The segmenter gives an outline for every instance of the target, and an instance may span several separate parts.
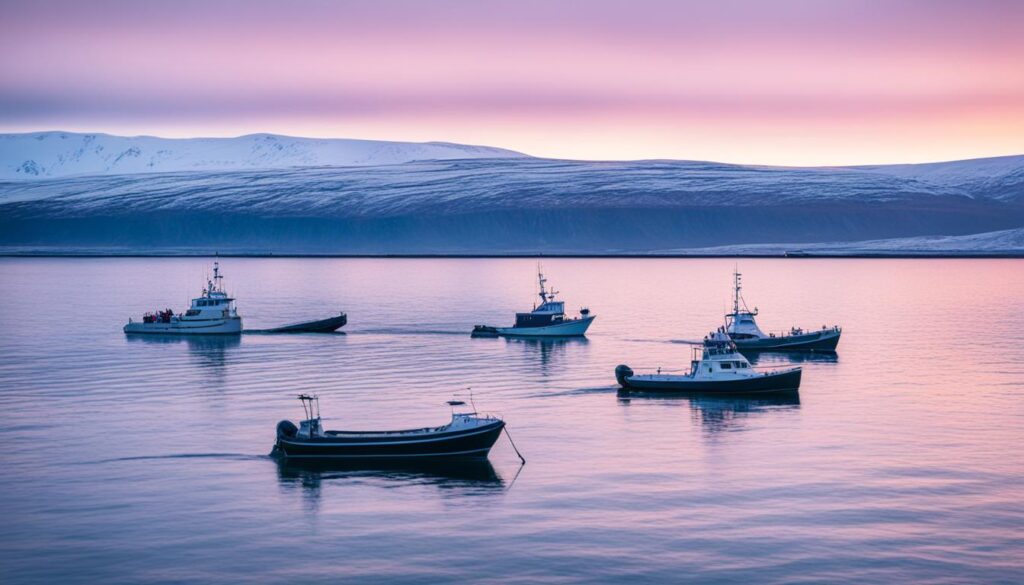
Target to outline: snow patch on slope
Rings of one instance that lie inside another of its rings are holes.
[[[1004,184],[996,180],[970,187],[947,187],[874,171],[856,169],[759,167],[683,161],[590,162],[519,158],[406,162],[401,164],[218,171],[195,171],[140,175],[134,174],[74,177],[0,184],[0,204],[58,198],[70,205],[120,207],[159,205],[185,209],[216,202],[217,209],[274,214],[331,213],[373,215],[435,211],[462,213],[471,211],[546,208],[619,209],[689,207],[768,206],[831,203],[888,203],[918,199],[928,205],[943,200],[985,200],[1001,198],[1024,200],[1024,185]]]
[[[63,132],[38,132],[23,134],[0,134],[0,180],[27,180],[77,175],[122,174],[200,170],[235,170],[281,168],[307,166],[353,166],[394,164],[418,160],[433,160],[524,157],[525,155],[504,149],[437,142],[411,143],[364,140],[298,138],[268,134],[257,134],[231,138],[206,138],[170,139],[146,136],[131,137]]]
[[[776,255],[800,253],[811,255],[868,255],[883,254],[904,255],[952,254],[1024,254],[1024,227],[976,234],[954,236],[940,235],[884,239],[849,242],[756,244],[723,246],[665,251],[660,253],[676,253],[702,255]]]
[[[1019,198],[1024,186],[1024,156],[1018,155],[936,163],[887,165],[852,167],[847,168],[876,173],[918,183],[927,188],[931,187],[954,190],[968,196],[973,192],[985,191],[990,198],[1001,199]]]

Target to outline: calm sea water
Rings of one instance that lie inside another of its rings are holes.
[[[598,316],[586,340],[546,342],[469,338],[475,323],[503,324],[533,303],[535,261],[512,259],[224,259],[222,266],[248,328],[260,328],[347,311],[346,335],[246,336],[236,340],[128,339],[119,330],[127,318],[155,308],[182,309],[199,290],[210,263],[202,259],[2,259],[0,263],[0,513],[0,580],[6,583],[361,582],[616,582],[1021,583],[1024,569],[1024,261],[1009,260],[740,260],[749,303],[760,307],[762,328],[841,324],[845,331],[836,356],[765,354],[757,365],[800,363],[805,369],[799,402],[669,398],[618,398],[613,375],[614,366],[685,368],[690,354],[679,340],[697,338],[718,325],[729,302],[732,260],[550,259],[544,268],[570,308],[588,304]],[[278,420],[301,418],[298,392],[318,392],[328,427],[362,429],[433,425],[446,422],[451,394],[471,386],[479,409],[502,415],[528,463],[523,467],[504,438],[481,469],[358,471],[283,467],[268,457]]]

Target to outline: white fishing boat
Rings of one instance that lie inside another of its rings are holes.
[[[473,329],[473,335],[478,336],[548,337],[564,337],[583,336],[595,318],[588,308],[581,308],[578,317],[569,318],[565,315],[565,302],[555,300],[558,291],[546,289],[547,281],[542,272],[538,270],[540,305],[534,307],[532,311],[517,313],[514,325],[510,327],[498,327],[478,325]]]
[[[615,368],[616,379],[623,389],[644,392],[670,392],[721,395],[729,394],[740,395],[758,395],[796,392],[800,384],[802,369],[798,367],[785,368],[771,371],[760,371],[752,368],[748,360],[739,351],[724,329],[720,328],[705,338],[702,344],[695,348],[689,372],[684,374],[674,374],[660,371],[648,374],[636,374],[629,366],[621,365]]]
[[[230,297],[224,289],[222,282],[223,277],[219,272],[219,262],[214,262],[213,279],[208,279],[207,284],[200,297],[192,299],[190,308],[182,314],[174,314],[172,310],[168,309],[146,313],[140,322],[129,319],[123,330],[127,334],[139,334],[236,335],[242,333],[242,319],[238,314],[234,303],[235,299]]]

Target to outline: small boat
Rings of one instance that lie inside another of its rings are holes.
[[[242,321],[234,304],[235,299],[230,297],[223,288],[222,281],[223,277],[219,273],[219,262],[214,262],[213,278],[209,279],[200,297],[192,299],[190,307],[185,313],[176,315],[169,309],[144,314],[141,323],[130,319],[123,329],[126,334],[204,335],[219,334],[238,335],[242,330]]]
[[[347,324],[347,314],[341,313],[337,316],[324,319],[297,323],[265,330],[246,330],[246,332],[271,333],[329,333],[333,332]]]
[[[623,390],[654,392],[690,393],[716,395],[758,395],[796,392],[799,388],[802,369],[798,367],[762,372],[753,369],[747,359],[742,355],[726,333],[722,328],[706,337],[701,345],[695,348],[690,370],[686,375],[662,373],[660,369],[654,374],[635,374],[631,368],[625,365],[618,365],[615,370],[616,378]]]
[[[504,421],[495,417],[477,414],[474,409],[458,411],[456,407],[466,407],[465,401],[453,400],[448,403],[452,408],[451,422],[442,426],[403,430],[379,431],[340,431],[324,430],[321,425],[318,397],[303,394],[298,397],[302,403],[306,417],[297,428],[292,422],[285,420],[277,424],[277,437],[272,456],[291,459],[324,459],[356,461],[421,461],[474,460],[485,459],[505,426]]]
[[[476,325],[471,333],[471,337],[499,337],[498,328],[493,326],[481,325]]]
[[[513,327],[496,327],[484,325],[475,326],[471,336],[478,337],[512,336],[529,337],[564,337],[583,336],[595,318],[588,308],[582,308],[577,317],[567,319],[564,308],[564,302],[555,300],[558,291],[546,289],[546,279],[542,272],[538,270],[540,305],[534,307],[532,311],[517,313]]]
[[[835,351],[841,335],[842,329],[837,326],[828,327],[823,325],[820,330],[806,330],[792,326],[789,332],[777,335],[773,333],[764,333],[758,326],[755,319],[758,313],[756,306],[752,311],[748,309],[741,295],[741,273],[734,271],[734,296],[733,311],[727,314],[725,329],[740,351],[787,351],[791,350],[808,351]]]

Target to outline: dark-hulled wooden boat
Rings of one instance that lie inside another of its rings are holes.
[[[496,327],[484,325],[475,325],[473,330],[471,333],[471,337],[498,337],[499,335]]]
[[[725,330],[740,351],[748,352],[769,351],[816,351],[835,352],[843,330],[837,326],[828,327],[823,325],[820,330],[807,330],[792,326],[787,333],[764,333],[758,326],[755,319],[758,314],[757,308],[750,310],[746,305],[741,294],[741,273],[734,271],[734,287],[733,310],[726,315]]]
[[[267,333],[328,333],[333,332],[342,327],[347,323],[347,314],[341,313],[337,316],[319,320],[297,323],[284,326],[261,331]]]
[[[432,461],[485,459],[506,424],[501,419],[472,412],[456,412],[454,406],[465,406],[461,401],[454,401],[451,421],[446,425],[415,429],[384,431],[340,431],[322,430],[317,396],[301,395],[307,418],[297,426],[286,420],[277,424],[277,438],[272,455],[292,459],[323,459],[361,461]]]

